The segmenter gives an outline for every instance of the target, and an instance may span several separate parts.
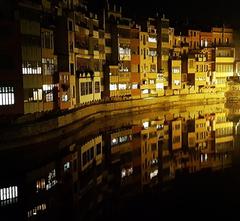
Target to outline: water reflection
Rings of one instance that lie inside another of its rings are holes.
[[[106,130],[107,121],[96,130],[96,127],[89,131],[88,135],[76,140],[77,133],[72,135],[74,142],[70,143],[65,141],[68,137],[56,142],[57,150],[49,155],[43,155],[39,160],[31,153],[27,153],[35,163],[30,164],[26,154],[25,164],[20,162],[21,155],[11,157],[12,162],[16,158],[17,165],[12,163],[10,173],[3,169],[1,173],[5,173],[0,182],[0,200],[1,204],[0,215],[18,220],[95,220],[109,213],[113,215],[121,202],[151,189],[164,190],[168,188],[177,176],[195,173],[205,170],[218,171],[232,166],[234,145],[234,122],[228,118],[228,110],[219,104],[194,107],[189,107],[146,113],[109,120],[113,122]],[[54,149],[52,142],[48,146],[48,150]],[[39,144],[33,148],[41,147],[46,144]],[[1,165],[5,164],[5,160],[1,158]],[[14,174],[15,169],[19,172]],[[63,148],[58,147],[65,144]]]

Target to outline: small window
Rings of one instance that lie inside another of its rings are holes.
[[[69,28],[68,26],[69,30],[69,31],[73,31],[73,23],[70,19],[68,23]]]

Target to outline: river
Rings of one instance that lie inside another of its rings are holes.
[[[224,217],[228,220],[236,215],[240,204],[238,200],[240,195],[239,133],[238,126],[239,117],[223,104],[188,106],[151,110],[140,113],[126,114],[104,118],[86,124],[84,128],[76,129],[69,134],[64,134],[60,137],[49,141],[10,150],[2,151],[0,155],[0,220],[50,220],[131,220],[136,219],[159,220],[166,216],[170,219],[178,213],[179,218],[190,219],[220,218]]]

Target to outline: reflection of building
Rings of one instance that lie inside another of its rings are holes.
[[[81,146],[81,156],[80,161],[81,167],[81,171],[83,171],[85,170],[92,165],[95,166],[97,166],[102,163],[102,137],[100,136],[93,139]]]
[[[30,168],[25,172],[8,180],[0,180],[0,209],[11,208],[16,210],[23,206],[24,210],[22,214],[16,213],[18,216],[22,216],[30,220],[35,218],[50,217],[58,218],[63,214],[76,215],[81,218],[88,214],[94,215],[91,211],[100,209],[104,200],[123,198],[127,196],[131,196],[154,186],[163,187],[173,180],[180,172],[191,173],[196,173],[202,170],[219,170],[231,166],[233,157],[233,124],[228,118],[224,105],[217,104],[201,106],[187,107],[158,112],[144,113],[132,118],[124,123],[98,134],[88,134],[89,136],[82,137],[77,140],[75,135],[66,138],[60,143],[66,145],[58,151],[59,143],[54,144],[57,150],[50,155],[51,148],[46,148],[48,158],[42,153],[42,163],[38,155],[33,155],[39,160],[35,160],[30,156],[31,162],[36,161],[34,168]],[[67,145],[71,138],[73,138],[74,143]],[[38,147],[44,146],[40,143]]]
[[[226,150],[231,150],[231,149],[233,146],[233,122],[231,122],[227,121],[226,114],[224,113],[215,114],[215,118],[213,122],[213,129],[215,133],[215,151],[218,152],[226,152]]]

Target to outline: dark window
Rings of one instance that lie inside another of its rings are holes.
[[[91,93],[92,95],[92,82],[88,82],[89,91],[88,89],[90,95]]]
[[[81,83],[81,95],[86,95],[86,84],[85,83]]]
[[[73,31],[73,25],[72,21],[69,21],[68,25],[69,27],[68,26],[69,30],[69,31]]]
[[[99,143],[98,145],[97,143],[96,149],[96,153],[97,155],[101,154],[101,143]]]
[[[70,65],[70,69],[71,75],[74,75],[74,64],[71,63]]]
[[[90,150],[90,159],[91,161],[94,157],[94,148],[93,146]]]
[[[95,93],[100,93],[100,82],[95,82]]]

